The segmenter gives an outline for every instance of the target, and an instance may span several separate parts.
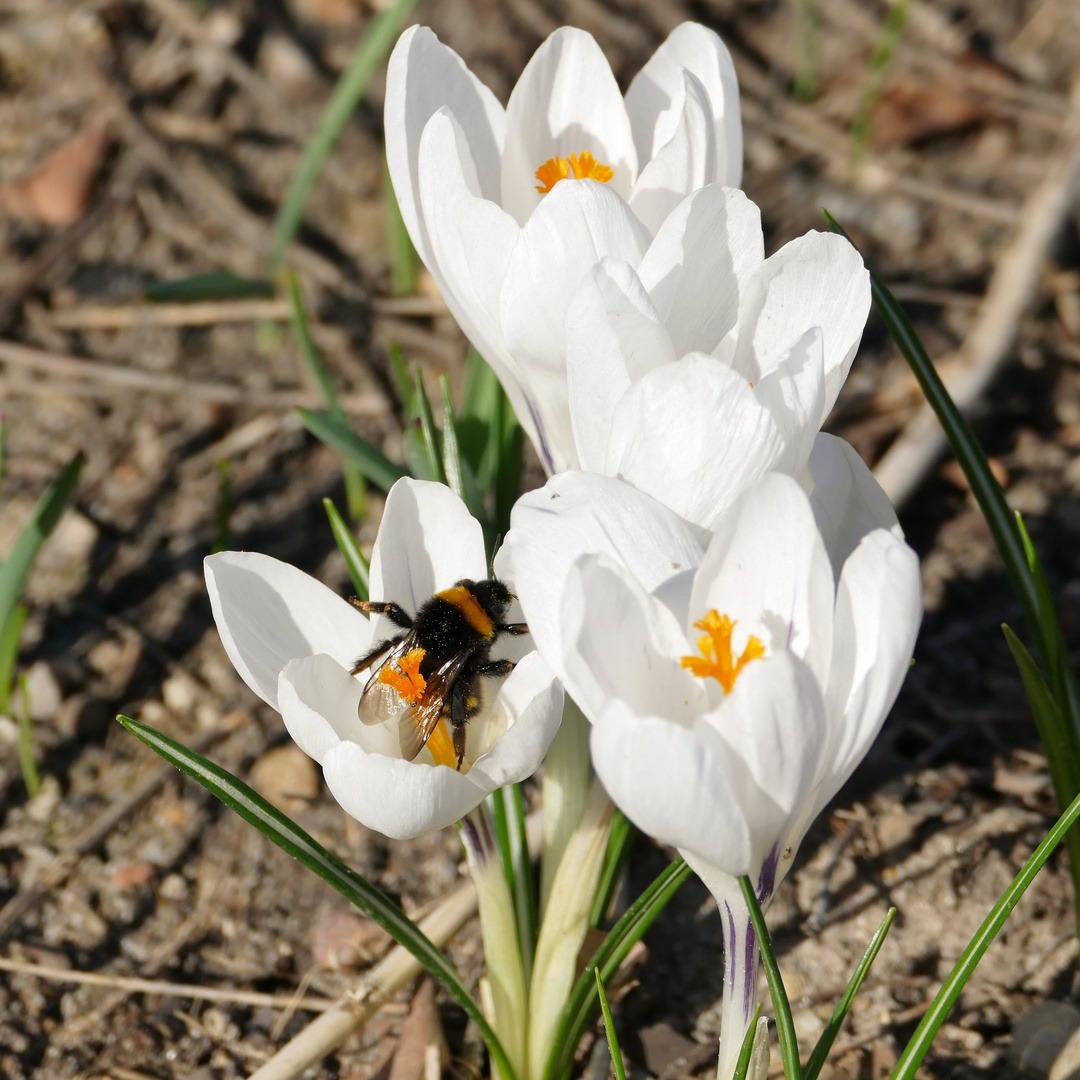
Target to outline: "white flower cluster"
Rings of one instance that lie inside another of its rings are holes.
[[[886,497],[852,448],[820,431],[854,359],[870,304],[869,276],[855,250],[835,235],[810,232],[766,258],[759,212],[740,190],[742,145],[737,84],[729,53],[711,30],[687,23],[674,31],[622,94],[596,42],[580,29],[554,32],[529,62],[504,109],[455,54],[424,27],[405,32],[391,57],[386,94],[386,143],[390,174],[410,236],[464,332],[496,371],[550,477],[546,486],[521,498],[494,569],[517,595],[536,650],[521,658],[487,710],[469,721],[468,756],[460,769],[436,765],[428,750],[405,762],[392,725],[364,726],[356,717],[364,682],[350,673],[356,659],[396,630],[383,614],[373,621],[300,573],[261,556],[228,554],[209,559],[206,574],[224,646],[251,687],[282,714],[292,736],[323,765],[329,788],[349,813],[391,836],[407,836],[457,820],[497,787],[526,777],[539,765],[558,727],[564,686],[591,723],[592,765],[614,802],[646,833],[683,851],[733,919],[741,903],[728,875],[750,875],[767,904],[813,818],[845,782],[874,739],[898,691],[912,654],[921,611],[919,567]],[[486,575],[481,529],[447,488],[405,480],[391,490],[372,562],[371,595],[415,613],[431,594]],[[735,1024],[720,1059],[732,1062],[743,1033]]]

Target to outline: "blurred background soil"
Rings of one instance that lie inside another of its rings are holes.
[[[275,210],[333,84],[374,13],[366,0],[1,0],[0,9],[0,399],[9,434],[0,509],[0,558],[48,481],[76,450],[88,456],[80,487],[31,578],[23,650],[43,792],[29,800],[19,770],[14,722],[0,718],[0,955],[6,962],[223,988],[223,1001],[195,1003],[174,992],[73,985],[16,970],[0,974],[0,1076],[129,1080],[247,1076],[312,1017],[228,993],[336,997],[386,948],[381,934],[252,829],[157,761],[112,721],[120,710],[203,748],[292,812],[307,829],[415,912],[459,881],[462,855],[452,830],[410,843],[390,842],[343,816],[275,715],[243,686],[218,643],[200,570],[213,539],[220,461],[228,461],[233,493],[230,545],[290,560],[347,594],[350,590],[320,500],[344,501],[338,460],[301,430],[292,407],[318,403],[280,301],[230,314],[211,307],[199,325],[171,326],[139,300],[147,285],[213,270],[262,274]],[[890,8],[873,0],[421,0],[415,11],[504,101],[528,57],[551,29],[568,22],[595,34],[624,87],[667,33],[690,17],[717,29],[734,53],[742,86],[747,193],[763,207],[768,252],[834,213],[907,305],[930,352],[947,365],[990,312],[983,300],[1019,232],[1053,201],[1045,186],[1074,160],[1080,104],[1080,6],[1073,0],[910,0],[907,23],[872,109],[873,53]],[[901,520],[923,559],[927,611],[912,673],[873,753],[811,833],[770,914],[801,1037],[811,1045],[888,904],[900,916],[822,1075],[883,1078],[966,941],[1056,814],[1045,762],[999,623],[1023,626],[992,543],[955,463],[945,457],[915,477]],[[428,282],[410,299],[392,296],[383,198],[380,75],[360,108],[314,193],[292,255],[327,363],[357,431],[401,461],[402,427],[386,350],[393,339],[426,373],[460,383],[466,344]],[[971,415],[1014,507],[1024,513],[1048,572],[1073,655],[1080,643],[1080,207],[1069,183],[1028,268],[988,389]],[[925,1066],[927,1077],[990,1077],[1006,1072],[1017,1019],[1043,1000],[1072,1001],[1078,955],[1069,874],[1055,857],[1029,891],[958,1004]],[[616,1009],[634,1076],[673,1079],[714,1071],[722,969],[719,922],[703,888],[691,881],[652,929]],[[919,414],[918,388],[875,316],[830,426],[874,464]],[[407,992],[323,1063],[317,1075],[362,1080],[387,1076],[412,996]],[[478,1040],[454,1004],[438,999],[456,1077],[476,1076]],[[632,897],[670,856],[639,839],[624,890]],[[450,945],[451,957],[473,982],[480,973],[479,931],[473,922]],[[608,1059],[584,1046],[583,1066],[592,1080],[604,1080]],[[360,539],[371,545],[382,505],[375,491]],[[865,120],[869,133],[855,168],[851,127]]]

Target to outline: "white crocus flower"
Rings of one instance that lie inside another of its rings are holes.
[[[369,618],[321,583],[288,564],[257,553],[227,552],[206,558],[205,573],[214,616],[226,652],[249,688],[281,714],[292,739],[322,766],[328,788],[347,813],[374,829],[393,838],[408,838],[458,821],[498,787],[525,779],[538,768],[559,726],[563,694],[547,665],[534,650],[523,657],[501,685],[490,707],[468,722],[464,767],[434,763],[430,742],[413,762],[402,759],[396,722],[362,725],[357,710],[368,673],[349,674],[357,659],[399,630],[383,616]],[[446,486],[403,478],[390,490],[370,566],[370,597],[395,601],[411,615],[436,592],[453,586],[459,579],[484,580],[487,574],[482,528]]]
[[[499,568],[520,596],[540,648],[592,724],[591,749],[597,773],[615,803],[646,833],[681,850],[715,895],[724,921],[727,959],[720,1077],[729,1075],[756,1002],[757,945],[735,876],[748,874],[767,905],[813,819],[844,783],[869,748],[896,696],[911,658],[921,613],[919,568],[884,494],[855,452],[840,440],[820,435],[809,463],[810,495],[793,478],[773,473],[740,496],[703,551],[692,531],[670,510],[617,480],[583,472],[560,475],[518,502]]]
[[[429,29],[415,26],[402,35],[389,62],[384,122],[388,165],[402,215],[416,248],[466,335],[495,369],[549,473],[578,466],[578,458],[568,414],[563,335],[566,308],[580,281],[597,261],[608,255],[637,267],[656,232],[686,196],[707,184],[739,185],[742,169],[742,136],[736,77],[728,50],[711,30],[689,22],[676,28],[622,94],[598,45],[586,31],[563,27],[548,38],[526,66],[505,107]]]

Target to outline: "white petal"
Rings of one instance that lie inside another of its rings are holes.
[[[571,566],[582,553],[606,554],[629,570],[632,577],[648,592],[673,575],[699,563],[703,551],[689,528],[672,512],[648,496],[614,479],[587,472],[571,472],[552,477],[544,488],[526,494],[515,505],[507,538],[494,563],[497,577],[508,582],[520,598],[537,649],[557,674],[562,674],[561,600]]]
[[[659,367],[634,383],[620,400],[613,417],[605,472],[622,478],[662,502],[691,523],[709,530],[746,487],[764,475],[783,451],[783,440],[770,412],[760,404],[745,379],[718,360],[703,354],[692,354],[677,362]]]
[[[702,82],[708,94],[715,123],[717,151],[717,181],[736,188],[741,184],[743,148],[738,85],[733,63],[725,45],[713,31],[694,23],[684,23],[675,29],[633,80],[626,95],[626,109],[629,114],[640,164],[644,166],[672,137],[682,109],[683,70],[691,72]]]
[[[598,472],[604,469],[612,415],[616,405],[633,380],[655,367],[677,359],[671,340],[637,275],[627,263],[606,257],[585,276],[570,303],[566,318],[566,356],[568,400],[580,467]]]
[[[824,687],[831,660],[835,584],[828,556],[814,520],[807,496],[794,479],[774,472],[745,494],[734,510],[721,521],[698,572],[691,602],[691,617],[699,620],[710,608],[738,622],[731,646],[738,657],[752,634],[762,641],[768,653],[787,650],[804,660]]]
[[[381,524],[372,554],[369,586],[372,599],[398,602],[411,616],[437,591],[448,588],[461,579],[483,580],[487,575],[482,527],[469,513],[463,501],[444,484],[404,478],[395,483],[388,494]],[[391,626],[384,616],[378,618],[375,638],[387,636]]]
[[[567,688],[588,718],[599,716],[607,702],[615,698],[629,702],[636,713],[655,716],[690,727],[694,717],[708,705],[699,681],[681,666],[681,658],[691,652],[681,625],[661,601],[643,590],[627,573],[607,557],[588,554],[581,556],[571,570],[563,597],[562,614]]]
[[[343,741],[329,750],[323,763],[324,777],[333,796],[346,812],[370,828],[394,839],[407,839],[454,823],[477,806],[494,789],[473,781],[471,773],[464,775],[446,766],[432,766],[367,752],[358,743]]]
[[[321,654],[292,660],[280,674],[278,692],[281,714],[290,735],[305,753],[322,763],[332,747],[345,740],[362,742],[366,750],[400,756],[397,731],[388,724],[367,727],[359,722],[357,711],[364,684],[329,656]]]
[[[291,659],[326,652],[343,667],[351,667],[354,661],[368,650],[373,635],[367,618],[326,586],[294,567],[262,554],[245,552],[224,552],[204,559],[204,571],[214,617],[225,649],[236,670],[251,689],[272,707],[278,708],[278,675]]]
[[[843,784],[870,747],[896,697],[909,667],[922,614],[920,568],[914,551],[893,534],[881,528],[866,535],[844,565],[837,592],[833,662],[828,684],[828,707],[835,730],[830,756],[830,774],[819,795],[817,804],[822,807]]]
[[[679,356],[692,351],[712,352],[727,332],[734,328],[745,288],[764,260],[764,245],[759,208],[740,191],[712,184],[686,198],[665,220],[641,262],[639,275],[671,334]]]
[[[532,652],[518,663],[500,689],[497,707],[505,711],[510,721],[507,729],[489,751],[475,761],[467,776],[474,782],[491,790],[526,779],[538,769],[560,725],[563,708],[563,691],[550,668],[536,652]]]
[[[870,470],[852,446],[843,440],[825,433],[819,433],[815,440],[808,465],[812,488],[811,502],[818,525],[837,577],[848,557],[864,536],[876,529],[886,529],[902,540],[903,534],[890,501]]]
[[[747,873],[751,858],[751,839],[744,811],[730,789],[712,751],[703,745],[691,730],[655,717],[638,716],[623,702],[613,701],[597,718],[590,735],[590,748],[597,774],[615,803],[637,827],[659,842],[690,849],[733,874]]]
[[[768,409],[784,436],[786,449],[773,468],[797,477],[808,462],[818,431],[825,395],[822,335],[820,328],[814,327],[807,331],[771,371],[754,386],[754,393],[760,403]]]
[[[502,162],[501,203],[523,225],[544,197],[537,190],[536,170],[552,157],[591,152],[597,160],[615,170],[610,185],[627,198],[637,173],[637,158],[623,100],[604,54],[588,32],[564,26],[548,37],[527,64],[507,104],[506,142]]]
[[[825,407],[821,419],[822,424],[834,403],[856,353],[871,303],[869,275],[858,253],[846,239],[831,233],[810,232],[785,245],[765,262],[749,284],[739,313],[738,344],[733,365],[755,383],[764,376],[808,329],[815,326],[822,328],[826,379]]]
[[[431,270],[431,253],[421,205],[417,161],[422,134],[431,116],[444,105],[454,114],[469,144],[482,197],[499,202],[502,151],[505,119],[503,109],[491,91],[476,79],[455,52],[440,43],[427,27],[410,27],[399,39],[388,64],[384,125],[388,167],[403,218],[420,256]]]
[[[672,210],[691,192],[715,181],[717,158],[714,126],[708,94],[698,79],[686,70],[682,112],[678,124],[671,138],[644,167],[634,187],[629,200],[631,208],[642,222],[654,233]]]

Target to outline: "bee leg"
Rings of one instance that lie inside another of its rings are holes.
[[[413,625],[413,619],[397,604],[393,602],[381,602],[363,601],[351,596],[349,602],[368,615],[377,614],[385,615],[392,622],[403,629],[411,629]]]
[[[369,667],[377,660],[402,640],[403,635],[399,635],[382,642],[367,654],[358,659],[349,673],[355,675]]]
[[[467,718],[466,690],[461,679],[455,682],[452,692],[450,706],[450,725],[452,729],[453,744],[457,760],[456,768],[460,773],[465,753],[465,730]]]
[[[500,632],[506,633],[515,636],[527,635],[530,631],[526,623],[511,623],[509,624],[501,624],[498,628]]]
[[[476,674],[483,677],[496,678],[500,678],[508,676],[514,669],[515,663],[509,660],[504,659],[489,662],[481,666],[476,669]]]

